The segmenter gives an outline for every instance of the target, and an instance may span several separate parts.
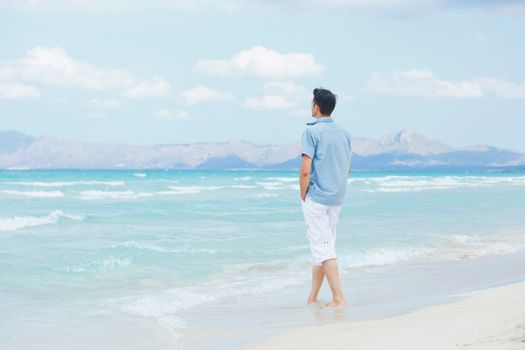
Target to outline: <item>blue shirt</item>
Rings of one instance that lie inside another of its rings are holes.
[[[309,156],[312,160],[311,172],[309,185],[307,193],[314,202],[326,205],[342,205],[346,192],[348,176],[351,168],[351,139],[349,133],[341,127],[330,117],[321,117],[312,122],[306,123],[307,126],[302,136],[302,154]]]

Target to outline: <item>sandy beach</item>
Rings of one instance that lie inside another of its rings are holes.
[[[344,322],[314,327],[295,328],[277,336],[271,337],[248,348],[253,350],[262,349],[358,349],[362,350],[371,349],[434,349],[438,350],[463,348],[468,349],[525,349],[525,282],[514,283],[460,294],[461,300],[450,303],[430,306],[399,316],[373,320]],[[352,310],[350,305],[346,312]]]

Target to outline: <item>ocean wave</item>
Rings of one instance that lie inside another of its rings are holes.
[[[161,328],[169,331],[175,335],[180,329],[185,327],[185,323],[177,314],[182,311],[204,304],[228,299],[272,292],[287,287],[304,283],[309,279],[309,272],[300,274],[290,273],[290,269],[282,268],[273,264],[248,264],[235,268],[231,267],[227,273],[212,281],[193,286],[172,288],[156,293],[147,294],[137,297],[127,297],[114,299],[107,301],[108,305],[131,315],[136,316],[155,319]],[[268,269],[271,269],[272,273],[268,274]],[[244,271],[239,275],[238,271]]]
[[[299,180],[298,176],[296,177],[268,177],[263,180],[272,181],[289,182],[298,182]]]
[[[200,193],[206,191],[210,191],[226,189],[230,188],[241,189],[252,189],[258,187],[254,185],[232,185],[210,186],[195,186],[168,186],[172,191],[164,191],[160,194],[193,194]]]
[[[133,248],[141,250],[148,250],[157,252],[168,253],[173,253],[196,254],[216,254],[218,250],[210,248],[190,248],[186,247],[174,249],[168,248],[153,244],[134,241],[127,241],[122,243],[118,243],[111,246],[111,248],[125,247],[129,248]]]
[[[205,191],[217,190],[226,188],[229,186],[168,186],[169,188],[173,190],[172,194],[194,194],[199,193]]]
[[[355,251],[350,254],[342,255],[340,258],[342,268],[346,269],[358,267],[393,265],[403,262],[407,262],[430,257],[436,255],[436,249],[430,248],[420,247],[422,248],[412,247],[397,248],[391,247],[387,247],[383,248],[379,248],[366,250]]]
[[[47,198],[64,197],[64,196],[63,192],[59,191],[26,191],[4,190],[0,190],[0,193],[3,193],[8,195],[19,196],[31,197],[38,198]]]
[[[482,236],[478,235],[454,235],[448,238],[448,242],[452,249],[450,256],[451,258],[461,260],[478,258],[490,255],[497,255],[513,253],[521,249],[525,246],[524,238],[522,234],[503,234],[499,235]]]
[[[384,247],[365,250],[359,250],[342,254],[340,258],[344,262],[342,265],[345,269],[359,267],[390,265],[407,262],[437,260],[460,260],[480,258],[486,256],[498,255],[514,253],[525,247],[525,239],[523,233],[509,233],[483,236],[479,235],[454,235],[443,238],[432,245],[417,247]]]
[[[86,200],[112,199],[134,199],[153,197],[156,194],[152,192],[137,192],[129,190],[125,191],[110,191],[92,190],[87,191],[80,191],[80,198]]]
[[[277,190],[281,190],[286,189],[286,187],[282,182],[270,181],[267,181],[263,182],[256,182],[257,185],[262,187],[267,190],[273,191]]]
[[[309,255],[300,253],[307,250],[307,245],[286,247],[286,251],[297,251],[299,255],[294,259],[283,261],[272,261],[256,263],[236,264],[225,267],[222,273],[211,280],[197,285],[172,288],[155,293],[109,300],[109,305],[131,315],[154,319],[161,327],[175,334],[185,327],[185,323],[180,317],[181,312],[204,304],[274,292],[280,289],[308,283],[310,279],[311,260]],[[488,254],[502,254],[514,251],[507,246],[516,244],[520,235],[504,235],[496,236],[459,235],[444,238],[437,244],[424,246],[384,247],[351,251],[339,255],[339,261],[342,273],[349,273],[352,269],[426,261],[430,259],[459,259],[479,257]],[[142,249],[158,249],[158,246],[151,247],[133,241],[124,243],[125,246],[132,246]],[[469,252],[466,256],[465,251]]]
[[[148,175],[144,173],[134,173],[133,176],[140,177],[145,177]]]
[[[105,259],[94,261],[90,263],[86,264],[74,265],[64,265],[54,268],[55,271],[70,273],[77,273],[98,272],[111,270],[116,269],[126,269],[131,263],[131,259],[127,258],[120,258],[111,256]]]
[[[257,188],[257,186],[255,185],[231,185],[228,187],[232,188],[243,189],[250,189]]]
[[[241,177],[234,177],[233,180],[236,181],[247,181],[252,179],[252,177],[248,176],[245,176]]]
[[[181,195],[192,194],[196,194],[207,191],[211,191],[231,188],[240,189],[252,189],[258,187],[254,185],[227,185],[223,186],[167,186],[170,190],[147,192],[137,192],[132,190],[120,191],[113,191],[91,190],[83,191],[79,192],[79,196],[81,199],[88,200],[115,199],[137,199],[148,198],[158,196]]]
[[[65,213],[61,210],[53,210],[49,215],[36,217],[34,216],[16,216],[12,218],[0,218],[0,231],[12,231],[22,229],[27,227],[31,227],[44,225],[53,224],[57,223],[62,217],[73,220],[84,220],[84,216],[68,214]]]
[[[90,181],[63,181],[49,182],[33,181],[29,182],[25,181],[17,181],[7,182],[8,184],[29,186],[48,187],[60,187],[82,185],[95,185],[118,186],[124,186],[126,182],[122,181],[100,181],[92,180]]]
[[[483,176],[441,176],[437,177],[425,176],[384,176],[380,177],[352,178],[348,179],[348,184],[357,186],[357,189],[367,192],[413,192],[429,190],[446,190],[460,188],[468,188],[489,187],[501,185],[521,186],[525,186],[525,176],[499,176],[495,177]]]
[[[290,190],[297,190],[301,189],[299,184],[289,184],[278,181],[260,181],[255,184],[267,190],[271,191]]]
[[[277,197],[277,194],[271,193],[260,193],[255,195],[255,198],[259,199],[266,198],[270,198]]]

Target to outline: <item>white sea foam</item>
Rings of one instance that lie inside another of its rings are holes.
[[[217,190],[226,188],[229,186],[168,186],[169,188],[173,190],[172,194],[192,194],[199,193],[205,191]]]
[[[91,181],[59,181],[51,182],[33,181],[29,182],[25,181],[18,181],[6,182],[9,184],[29,186],[46,187],[60,187],[82,185],[95,185],[118,186],[124,186],[126,182],[122,181],[99,181],[93,180]]]
[[[157,245],[153,244],[134,241],[127,241],[122,243],[118,243],[111,246],[112,248],[125,247],[129,247],[141,250],[148,250],[165,253],[175,253],[198,254],[216,254],[218,250],[210,248],[193,248],[185,247],[173,249],[174,248],[167,248]]]
[[[91,190],[86,191],[80,191],[80,198],[86,200],[112,199],[135,199],[151,197],[155,195],[154,193],[150,192],[137,192],[129,190],[125,191],[111,191]]]
[[[26,191],[4,190],[0,190],[0,193],[3,193],[8,195],[17,196],[21,196],[39,198],[45,198],[64,197],[64,196],[63,192],[59,191]]]
[[[123,259],[118,258],[111,256],[110,257],[103,260],[99,263],[99,267],[100,266],[102,270],[106,270],[116,268],[126,268],[131,264],[131,260],[127,258]]]
[[[473,235],[454,235],[448,238],[450,244],[452,249],[450,256],[456,259],[470,259],[477,258],[489,255],[496,255],[513,253],[519,250],[525,246],[524,235],[514,234],[501,234],[499,235],[491,235],[487,236]]]
[[[133,175],[137,177],[145,177],[148,175],[144,173],[134,173]]]
[[[117,308],[131,315],[155,319],[161,328],[174,333],[185,327],[185,322],[177,315],[180,311],[189,309],[204,304],[232,298],[267,293],[291,286],[303,283],[309,279],[309,270],[299,274],[291,272],[289,268],[282,268],[277,264],[247,264],[232,267],[219,278],[213,281],[193,286],[173,288],[156,293],[147,294],[139,297],[128,297],[110,300],[109,305]],[[260,272],[269,270],[274,271],[270,274]]]
[[[271,193],[260,193],[255,195],[255,198],[259,199],[266,198],[270,198],[277,197],[277,194]]]
[[[368,192],[414,192],[428,190],[446,190],[460,188],[467,188],[488,187],[502,185],[525,186],[525,176],[495,176],[491,177],[487,176],[441,176],[437,177],[427,176],[384,176],[380,177],[352,178],[348,179],[348,183],[355,186],[360,190]]]
[[[250,189],[258,187],[254,185],[222,185],[220,186],[167,186],[174,191],[167,192],[169,191],[164,191],[160,194],[191,194],[200,193],[206,191],[210,191],[226,189],[230,188],[243,189]]]
[[[411,247],[384,247],[365,250],[359,250],[341,255],[340,259],[344,268],[391,265],[406,262],[436,260],[454,260],[473,259],[491,255],[497,255],[513,253],[525,247],[525,238],[523,233],[508,233],[510,234],[487,235],[483,236],[479,235],[455,235],[443,238],[431,246]]]
[[[258,187],[254,185],[232,185],[228,187],[231,187],[229,188],[245,189],[250,189]]]
[[[53,210],[49,215],[36,217],[34,216],[16,216],[12,218],[0,218],[0,231],[12,231],[22,229],[28,227],[38,226],[57,223],[62,217],[73,220],[84,220],[84,217],[79,215],[66,214],[61,210]]]
[[[252,177],[248,176],[245,176],[241,177],[234,177],[233,180],[236,181],[247,181],[252,179]]]
[[[261,186],[267,190],[273,191],[276,190],[281,190],[286,189],[286,186],[281,182],[272,181],[270,182],[267,181],[263,182],[257,182],[255,183],[259,186]]]
[[[173,288],[136,297],[129,297],[110,300],[110,305],[131,315],[154,319],[162,329],[176,335],[187,325],[180,317],[180,312],[208,303],[219,302],[223,300],[269,293],[280,289],[309,282],[311,264],[307,246],[302,245],[284,248],[284,250],[301,254],[291,262],[273,261],[262,263],[248,263],[228,266],[221,275],[207,282],[191,286]],[[505,235],[498,239],[494,236],[481,237],[474,235],[461,235],[444,238],[440,243],[427,246],[384,247],[353,251],[339,256],[341,271],[346,274],[350,269],[389,265],[434,259],[462,259],[466,257],[456,255],[466,249],[469,253],[467,257],[472,258],[492,254],[501,254],[511,252],[507,246],[515,244],[520,236],[523,242],[523,235]],[[158,246],[129,241],[120,245],[142,249],[165,250]],[[478,254],[470,254],[473,250]],[[486,249],[488,245],[493,248]]]
[[[232,188],[239,189],[250,189],[258,187],[254,185],[226,185],[224,186],[167,186],[171,190],[148,192],[138,192],[130,190],[122,191],[113,191],[91,190],[83,191],[79,192],[80,198],[86,200],[115,199],[138,199],[158,196],[175,195],[197,194],[203,192]]]
[[[350,254],[344,255],[340,257],[342,267],[347,268],[390,265],[396,264],[402,262],[414,261],[414,260],[427,258],[432,256],[436,253],[435,249],[422,247],[421,248],[411,247],[398,248],[390,247],[384,247],[386,248],[381,248],[358,251],[353,252]]]
[[[273,181],[290,182],[298,182],[298,177],[268,177],[264,179],[268,181]]]
[[[301,186],[297,183],[298,184],[290,184],[291,181],[285,180],[284,182],[278,181],[262,181],[256,182],[257,185],[262,187],[267,190],[271,191],[288,190],[299,190]]]
[[[57,271],[71,273],[101,272],[116,269],[126,269],[131,263],[131,259],[127,258],[121,258],[110,256],[102,260],[97,260],[90,263],[77,265],[65,265],[59,266],[54,269]]]

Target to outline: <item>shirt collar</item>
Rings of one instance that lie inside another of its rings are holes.
[[[312,122],[307,122],[306,125],[313,125],[319,122],[333,122],[333,121],[332,117],[328,116],[326,117],[324,117],[316,118],[316,120]]]

